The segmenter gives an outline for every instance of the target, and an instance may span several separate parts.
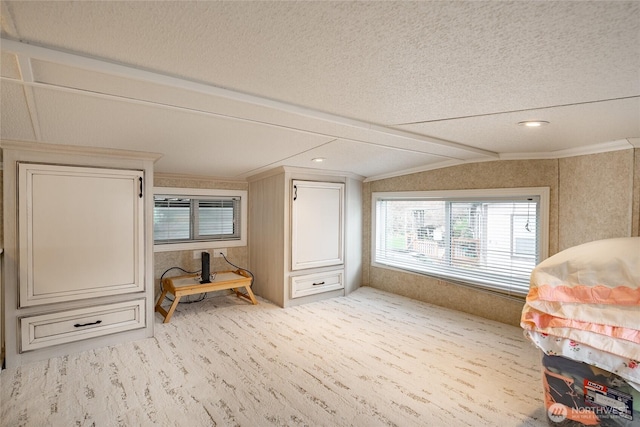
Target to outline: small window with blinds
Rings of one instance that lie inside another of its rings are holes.
[[[154,242],[156,251],[169,250],[195,249],[209,247],[246,245],[245,231],[246,205],[246,192],[242,191],[236,192],[225,190],[196,190],[207,194],[180,194],[179,189],[159,188],[154,197]],[[163,245],[167,245],[171,247],[163,249]]]
[[[548,225],[548,188],[520,188],[514,189],[471,190],[425,192],[373,193],[373,254],[372,261],[375,266],[396,268],[424,274],[517,296],[527,295],[531,270],[546,256]]]

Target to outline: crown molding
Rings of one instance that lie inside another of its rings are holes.
[[[500,154],[499,159],[487,158],[482,158],[466,160],[450,160],[387,174],[378,175],[366,178],[363,182],[369,182],[439,169],[455,166],[463,164],[505,160],[548,160],[597,154],[636,148],[640,148],[640,138],[625,139],[596,144],[588,146],[570,149],[538,153],[504,153]]]
[[[204,175],[199,175],[180,173],[174,173],[154,172],[155,179],[174,179],[183,180],[206,181],[214,181],[222,183],[239,184],[245,184],[248,182],[244,179],[237,179],[223,178],[214,176]]]
[[[85,155],[98,156],[112,158],[133,159],[150,160],[154,162],[161,158],[164,154],[118,149],[58,144],[28,141],[2,140],[0,143],[0,149],[7,150],[41,152],[62,154],[69,155]]]
[[[633,144],[627,139],[623,139],[621,140],[611,141],[587,146],[541,153],[507,153],[499,155],[501,160],[524,160],[547,159],[556,159],[586,155],[598,154],[615,151],[630,149],[634,148]]]

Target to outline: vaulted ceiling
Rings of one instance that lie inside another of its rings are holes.
[[[1,1],[2,61],[0,137],[7,139],[149,151],[164,154],[155,166],[158,172],[201,175],[239,180],[280,165],[350,172],[372,179],[465,162],[517,158],[544,158],[640,146],[640,1],[555,2],[521,1],[380,2],[110,1]],[[549,124],[532,129],[517,124],[527,120],[543,120]]]

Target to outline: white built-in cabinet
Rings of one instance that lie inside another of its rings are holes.
[[[331,297],[345,295],[359,286],[361,278],[361,228],[362,184],[359,178],[341,174],[330,174],[298,168],[279,168],[249,179],[249,263],[255,278],[253,288],[255,293],[283,307],[295,305]]]
[[[299,270],[338,265],[342,265],[344,261],[343,253],[344,227],[344,183],[292,180],[293,194],[291,201],[291,270]]]
[[[85,149],[74,147],[3,141],[4,167],[4,198],[6,267],[4,271],[6,366],[15,366],[27,361],[36,360],[134,339],[153,336],[153,299],[151,206],[154,156],[122,151]]]

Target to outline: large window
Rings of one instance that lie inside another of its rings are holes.
[[[515,295],[527,295],[531,270],[546,256],[548,228],[548,188],[518,188],[514,189],[470,190],[436,192],[373,193],[373,264],[380,267],[391,267],[421,273]]]
[[[212,190],[194,190],[170,188],[156,188],[154,196],[154,242],[156,251],[196,249],[246,245],[246,191]]]

